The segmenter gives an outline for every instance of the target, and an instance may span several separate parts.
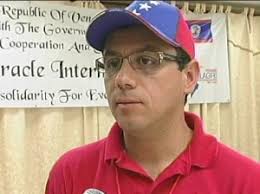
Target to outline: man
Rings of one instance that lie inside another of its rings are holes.
[[[187,95],[193,92],[197,84],[199,73],[199,65],[195,58],[194,44],[192,36],[182,15],[176,7],[160,1],[135,1],[125,9],[115,9],[107,10],[97,16],[89,27],[86,35],[88,43],[96,49],[102,51],[103,57],[96,61],[97,69],[105,73],[105,86],[111,111],[116,120],[107,138],[91,144],[70,151],[60,158],[51,171],[46,190],[46,194],[160,194],[259,194],[260,166],[252,160],[236,152],[217,141],[214,137],[205,133],[202,122],[198,116],[184,111]]]

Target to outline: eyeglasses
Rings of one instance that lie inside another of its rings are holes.
[[[154,73],[160,69],[163,65],[163,61],[166,60],[179,62],[179,60],[177,56],[168,54],[163,52],[143,51],[141,52],[137,52],[127,56],[123,57],[122,56],[110,55],[106,56],[96,59],[96,67],[99,72],[103,72],[104,73],[108,76],[110,77],[114,75],[120,70],[122,65],[125,58],[128,59],[129,64],[134,70],[139,71],[144,74],[150,74]]]

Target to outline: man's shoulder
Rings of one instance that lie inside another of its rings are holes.
[[[80,190],[88,184],[92,183],[94,177],[99,164],[99,163],[103,161],[103,155],[105,148],[105,143],[107,138],[92,143],[72,149],[63,154],[54,164],[50,173],[46,187],[46,193],[53,193],[53,190],[55,190],[55,193],[68,193],[65,191],[73,191],[73,185],[77,185],[76,189]]]
[[[259,185],[260,173],[260,164],[253,159],[237,151],[233,148],[222,143],[219,143],[218,150],[218,156],[214,168],[214,175],[220,183],[220,185],[227,185],[223,187],[231,191],[228,193],[245,193],[256,194],[260,193]]]
[[[218,155],[217,164],[223,167],[228,171],[232,171],[232,168],[235,172],[233,173],[237,173],[250,174],[254,174],[258,176],[260,179],[260,163],[246,155],[239,152],[233,148],[225,144],[221,143],[219,143],[218,150]]]
[[[73,167],[83,165],[92,165],[90,166],[97,164],[97,162],[102,156],[104,152],[105,143],[107,138],[104,138],[104,139],[88,144],[78,147],[72,149],[66,152],[62,155],[59,158],[56,162],[55,167],[59,166],[63,168]]]

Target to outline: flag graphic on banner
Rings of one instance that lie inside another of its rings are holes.
[[[187,23],[192,33],[194,40],[196,43],[207,42],[213,42],[213,40],[211,28],[211,20],[188,20]]]

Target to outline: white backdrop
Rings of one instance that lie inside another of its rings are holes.
[[[96,52],[86,43],[85,36],[86,29],[92,19],[100,10],[73,7],[69,6],[50,5],[45,2],[15,2],[8,1],[4,2],[0,2],[0,14],[1,18],[0,27],[0,55],[1,59],[0,68],[0,107],[75,107],[108,106],[103,81],[103,74],[98,73],[94,67],[94,60],[101,55]],[[227,50],[226,23],[224,14],[200,15],[187,15],[189,20],[209,19],[212,21],[211,28],[213,40],[209,43],[205,42],[196,43],[197,54],[196,54],[201,66],[201,78],[198,89],[190,101],[190,103],[212,102],[227,102],[230,100],[229,87],[229,80]]]

